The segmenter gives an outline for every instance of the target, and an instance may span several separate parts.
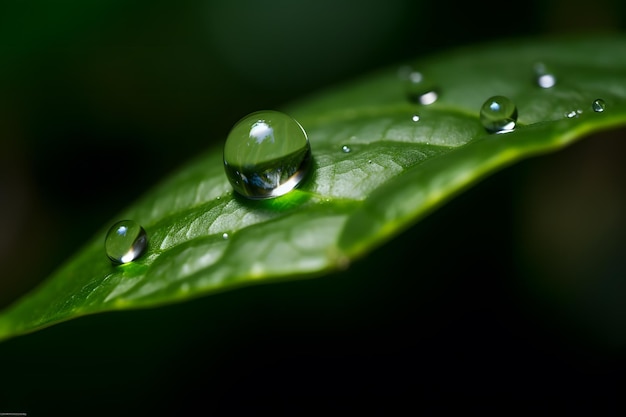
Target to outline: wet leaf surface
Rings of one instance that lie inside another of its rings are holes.
[[[294,117],[308,133],[313,155],[312,173],[296,190],[274,200],[250,201],[235,195],[224,173],[221,147],[211,148],[112,218],[90,241],[37,288],[0,313],[0,339],[5,339],[88,314],[165,305],[257,283],[318,277],[351,267],[350,263],[384,244],[450,199],[487,176],[522,159],[560,149],[592,133],[626,125],[626,42],[622,37],[555,40],[530,40],[486,45],[451,51],[405,63],[407,67],[385,69],[279,109]],[[109,226],[121,219],[133,219],[146,229],[149,241],[147,251],[135,262],[117,266],[111,263],[104,252],[104,239]],[[479,122],[479,110],[486,99],[495,95],[507,96],[516,104],[519,116],[514,132],[490,135]],[[403,68],[419,71],[438,95],[436,102],[426,105],[412,102],[407,96],[407,84]],[[555,86],[541,89],[535,82],[534,64],[544,62],[556,76]],[[593,111],[593,102],[599,98],[605,102],[604,112]]]

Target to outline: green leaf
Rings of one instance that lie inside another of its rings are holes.
[[[398,67],[388,68],[281,109],[298,120],[308,133],[313,154],[313,172],[299,188],[274,200],[250,201],[235,196],[224,174],[221,148],[210,148],[103,226],[87,244],[37,288],[0,313],[0,339],[9,338],[87,314],[124,309],[154,307],[258,283],[319,276],[349,267],[350,263],[390,239],[451,198],[487,176],[523,158],[560,149],[593,132],[626,125],[626,37],[597,37],[589,38],[517,40],[461,49],[405,63],[421,73],[439,94],[438,100],[430,105],[414,104],[406,98],[406,83],[400,76]],[[134,219],[144,227],[149,237],[148,251],[134,263],[114,266],[104,253],[104,238],[109,226],[119,219]],[[513,100],[520,114],[516,130],[502,134],[488,134],[478,118],[482,102],[494,95],[503,95]],[[533,67],[538,62],[546,64],[557,80],[555,87],[544,89],[535,85]],[[602,98],[607,106],[603,112],[592,111],[592,101]]]

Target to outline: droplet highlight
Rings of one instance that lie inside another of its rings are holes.
[[[116,264],[123,264],[131,262],[140,257],[146,250],[148,243],[147,235],[143,227],[133,220],[121,220],[112,225],[107,234],[105,240],[105,248],[106,254],[111,261]]]
[[[568,118],[577,118],[584,112],[580,109],[576,109],[578,110],[573,110],[565,113],[565,116]]]
[[[512,131],[516,126],[518,114],[516,106],[512,100],[507,97],[499,95],[491,97],[484,102],[480,110],[480,120],[484,128],[491,133],[503,133]]]
[[[306,132],[296,120],[284,113],[272,110],[265,110],[252,113],[239,120],[234,126],[228,136],[224,146],[223,159],[226,175],[233,188],[238,194],[251,199],[265,199],[277,197],[285,194],[297,187],[307,175],[311,166],[311,149]]]
[[[351,148],[349,146],[345,145],[343,145],[341,149],[342,151],[342,152],[346,153],[350,153],[351,152]]]
[[[413,115],[411,118],[412,121],[414,122],[418,122],[420,120],[420,116],[418,115]]]
[[[592,108],[594,112],[602,112],[605,110],[606,106],[606,104],[604,100],[600,99],[597,99],[592,102]]]
[[[553,87],[556,83],[556,76],[547,68],[545,64],[541,62],[538,62],[534,64],[535,83],[541,88],[547,89]]]

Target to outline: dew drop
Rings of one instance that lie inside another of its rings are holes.
[[[428,79],[424,77],[422,73],[417,71],[411,71],[406,78],[406,93],[409,100],[413,103],[425,105],[429,105],[433,103],[437,100],[439,95],[435,87]]]
[[[556,83],[556,78],[554,74],[549,71],[545,64],[541,62],[537,62],[534,66],[535,81],[538,86],[545,89],[552,88]]]
[[[311,150],[306,132],[296,120],[280,111],[266,110],[252,113],[239,120],[234,126],[228,136],[224,147],[223,158],[226,175],[234,190],[241,195],[251,199],[264,199],[277,197],[285,194],[299,185],[309,172],[311,165]]]
[[[412,121],[417,122],[420,120],[420,116],[418,115],[413,115],[411,119]]]
[[[583,111],[580,109],[576,110],[573,110],[565,113],[565,116],[568,118],[578,118],[581,113],[582,115]]]
[[[438,98],[438,94],[435,90],[431,90],[424,93],[420,95],[417,99],[417,100],[420,104],[427,105],[433,104]]]
[[[556,83],[556,80],[553,74],[544,74],[539,76],[538,75],[537,81],[538,85],[542,88],[549,88],[553,87]]]
[[[342,146],[342,150],[344,153],[348,153],[351,152],[351,148],[349,146],[345,145]]]
[[[592,108],[594,112],[602,112],[605,110],[606,106],[604,100],[600,99],[595,99],[592,104]]]
[[[482,124],[487,131],[491,133],[503,133],[512,131],[515,127],[517,122],[517,109],[512,100],[507,97],[499,95],[491,97],[485,101],[480,110],[480,119]]]
[[[413,86],[417,86],[421,84],[424,80],[423,74],[417,71],[411,71],[408,76],[409,83]]]
[[[105,248],[106,254],[111,261],[116,264],[124,264],[133,261],[139,257],[145,252],[148,242],[147,235],[144,229],[136,222],[132,220],[122,220],[115,223],[109,230],[105,239]]]
[[[225,232],[225,233],[222,234],[222,238],[225,240],[229,239],[229,234]]]

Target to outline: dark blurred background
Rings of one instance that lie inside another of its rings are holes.
[[[619,386],[624,380],[626,339],[625,206],[624,130],[594,136],[557,154],[522,162],[485,180],[344,273],[313,280],[247,288],[161,309],[101,315],[79,319],[0,344],[0,412],[22,411],[34,415],[187,415],[197,408],[202,415],[255,415],[268,410],[274,415],[306,415],[365,410],[387,415],[408,409],[435,415],[451,410],[477,412],[553,411],[571,415],[587,409],[595,415],[620,415],[626,410]],[[121,1],[2,1],[0,9],[0,306],[5,306],[35,286],[123,208],[198,152],[221,144],[233,123],[248,112],[281,106],[375,69],[459,46],[505,38],[573,33],[622,33],[626,23],[625,7],[616,0],[527,2],[503,7],[501,2],[435,2],[400,0],[330,1],[243,0]]]

